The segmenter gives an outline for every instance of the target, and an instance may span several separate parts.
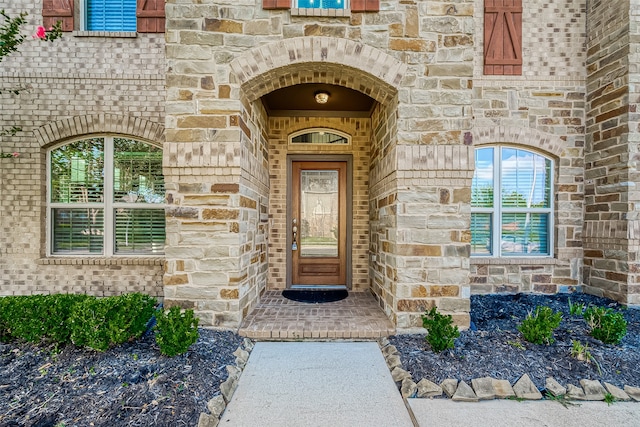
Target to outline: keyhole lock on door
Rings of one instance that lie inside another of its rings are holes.
[[[297,219],[294,218],[292,221],[292,251],[296,251],[298,249],[297,240]]]

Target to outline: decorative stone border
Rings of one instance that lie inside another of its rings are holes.
[[[238,382],[248,360],[250,353],[254,347],[254,342],[247,338],[245,338],[242,343],[233,354],[236,356],[235,365],[227,365],[228,377],[224,382],[220,384],[220,394],[208,401],[207,406],[209,413],[204,412],[200,414],[197,427],[217,427],[220,419],[227,405],[231,399],[237,387]]]
[[[512,387],[509,381],[487,377],[472,379],[470,385],[465,382],[454,379],[445,379],[442,383],[437,384],[425,379],[415,383],[410,372],[402,369],[400,354],[395,346],[390,344],[388,338],[383,338],[378,342],[394,381],[400,385],[400,392],[404,398],[430,398],[445,395],[455,401],[476,402],[482,400],[502,399],[535,400],[542,400],[543,396],[525,372]],[[551,377],[547,377],[545,387],[546,391],[553,396],[570,400],[595,401],[604,401],[608,392],[617,401],[631,401],[640,402],[640,388],[627,385],[622,389],[606,382],[602,385],[599,381],[583,379],[579,381],[581,386],[570,384],[564,387]]]

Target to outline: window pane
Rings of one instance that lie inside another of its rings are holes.
[[[338,188],[339,174],[337,170],[306,170],[301,172],[301,211],[300,256],[305,257],[338,257],[338,221],[339,205]]]
[[[53,221],[53,247],[52,252],[56,254],[79,253],[103,253],[104,224],[103,209],[91,208],[89,209],[52,209]]]
[[[531,152],[512,148],[502,148],[501,173],[502,203],[503,207],[519,207],[523,208],[530,207],[546,208],[550,207],[551,181],[551,161],[541,156]]]
[[[297,0],[297,8],[312,8],[335,9],[345,9],[345,0]]]
[[[78,203],[103,202],[104,140],[99,137],[71,143],[51,151],[51,201],[55,203]]]
[[[472,182],[472,196],[471,207],[493,207],[494,187],[494,148],[483,148],[475,150],[475,167],[474,176]]]
[[[304,134],[298,135],[292,138],[291,141],[293,143],[299,143],[322,144],[348,144],[348,139],[340,135],[328,132],[310,132]]]
[[[162,170],[162,150],[149,144],[143,142],[120,138],[114,138],[114,201],[132,203],[164,203],[165,191]]]
[[[92,31],[136,31],[136,0],[86,0],[87,4],[87,30]]]
[[[492,230],[491,224],[492,220],[492,214],[488,213],[471,213],[471,252],[475,255],[490,255],[492,252],[492,246],[491,242]]]
[[[118,254],[160,254],[164,252],[165,236],[165,214],[164,209],[130,209],[116,208],[115,213],[115,252]]]
[[[514,255],[527,254],[542,255],[549,254],[549,214],[519,213],[506,213],[502,215],[501,234],[501,247],[502,255]]]

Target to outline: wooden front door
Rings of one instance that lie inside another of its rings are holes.
[[[334,285],[348,286],[348,245],[351,240],[348,236],[348,210],[347,206],[348,196],[348,163],[344,161],[292,161],[290,186],[291,192],[291,205],[289,211],[290,252],[291,285],[319,286]]]

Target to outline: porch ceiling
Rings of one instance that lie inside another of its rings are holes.
[[[276,116],[318,115],[325,116],[346,116],[369,117],[376,101],[372,98],[358,91],[342,86],[319,83],[307,83],[294,85],[278,89],[263,96],[262,101],[269,115]],[[313,97],[317,91],[327,91],[330,95],[327,104],[318,104]]]

